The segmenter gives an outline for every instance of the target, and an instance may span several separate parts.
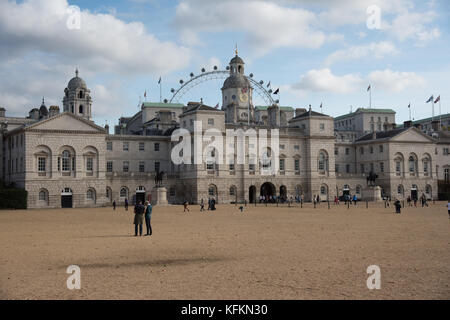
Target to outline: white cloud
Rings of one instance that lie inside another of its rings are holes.
[[[293,85],[292,88],[302,91],[325,92],[329,92],[333,93],[344,94],[354,92],[359,85],[361,85],[362,81],[361,77],[357,74],[349,74],[341,76],[334,75],[329,68],[319,69],[320,70],[313,69],[307,72],[305,75],[301,76],[299,83]]]
[[[368,81],[376,88],[385,91],[397,93],[405,90],[405,89],[421,87],[425,84],[425,80],[420,76],[413,72],[403,72],[393,71],[389,69],[385,69],[371,72],[368,76]]]
[[[91,70],[127,73],[144,73],[148,72],[165,73],[185,67],[190,59],[191,54],[190,50],[170,42],[161,41],[147,31],[143,24],[139,22],[126,23],[110,14],[93,14],[86,10],[81,11],[81,29],[68,29],[66,23],[69,17],[68,4],[66,0],[26,0],[21,3],[6,1],[0,2],[0,44],[3,50],[1,55],[8,59],[17,55],[25,56],[31,52],[39,52],[53,55],[57,61],[71,63]]]
[[[395,55],[399,52],[393,43],[388,41],[382,41],[377,43],[371,43],[366,45],[358,46],[352,46],[346,49],[336,51],[328,56],[325,61],[325,65],[329,66],[338,61],[352,60],[364,58],[366,57],[379,59],[389,55]]]
[[[377,70],[370,73],[365,77],[357,74],[334,75],[330,69],[325,68],[323,69],[313,69],[301,76],[299,82],[291,86],[292,91],[299,91],[303,96],[308,92],[323,92],[341,94],[346,94],[355,92],[358,90],[364,90],[369,83],[377,90],[393,93],[397,93],[407,89],[411,89],[425,85],[425,79],[413,72],[405,72],[393,71],[389,69],[381,70]]]
[[[398,15],[386,29],[396,38],[400,41],[413,40],[417,46],[424,46],[428,42],[440,37],[440,30],[436,27],[429,27],[428,25],[436,19],[437,15],[434,11],[428,11],[423,13],[411,12],[405,12]]]
[[[271,2],[259,1],[240,1],[232,0],[219,2],[199,0],[185,1],[179,3],[176,9],[176,14],[174,24],[188,39],[190,43],[198,43],[198,33],[205,32],[243,32],[247,42],[258,54],[262,55],[275,48],[286,47],[319,48],[327,40],[327,36],[316,28],[317,20],[314,13],[300,8],[284,7]]]

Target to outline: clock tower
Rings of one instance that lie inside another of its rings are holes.
[[[253,123],[254,119],[254,108],[252,100],[252,95],[253,89],[250,84],[244,73],[244,62],[237,54],[237,49],[236,54],[231,60],[229,64],[230,76],[225,80],[222,88],[223,108],[221,108],[225,111],[226,123]]]

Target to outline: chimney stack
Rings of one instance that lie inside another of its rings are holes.
[[[404,128],[408,128],[412,126],[412,121],[410,120],[406,121],[404,121]]]

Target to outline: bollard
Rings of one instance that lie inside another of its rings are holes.
[[[348,201],[347,203],[347,207],[349,210],[350,205]]]

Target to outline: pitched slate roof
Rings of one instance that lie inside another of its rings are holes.
[[[170,103],[152,102],[143,102],[142,105],[142,107],[147,107],[166,108],[181,108],[185,105],[178,103]]]
[[[312,116],[316,116],[329,117],[328,115],[320,113],[315,111],[310,110],[294,117],[293,119],[297,119],[304,118]]]
[[[396,128],[398,129],[394,129],[387,131],[376,132],[376,139],[380,139],[391,138],[409,129],[410,128]],[[373,140],[373,133],[369,133],[365,135],[356,140],[356,142],[363,141]]]
[[[279,106],[280,110],[287,111],[294,111],[294,108],[289,106]],[[268,106],[255,106],[255,109],[262,111],[264,111],[268,109]]]

